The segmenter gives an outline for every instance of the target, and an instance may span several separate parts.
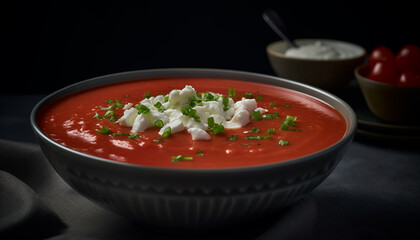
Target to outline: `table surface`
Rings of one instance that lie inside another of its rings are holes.
[[[312,239],[420,239],[420,148],[413,143],[398,144],[364,139],[357,135],[347,152],[331,175],[305,198],[316,207],[316,216],[313,227]],[[69,204],[66,210],[59,210],[58,214],[68,226],[62,233],[54,238],[58,239],[64,236],[77,236],[84,238],[116,239],[122,236],[126,238],[158,239],[162,236],[128,226],[123,226],[125,222],[121,217],[95,206],[87,200],[80,196],[78,204],[83,204],[87,208],[94,209],[95,214],[83,213],[71,208],[77,206]],[[46,96],[42,94],[5,94],[0,96],[0,102],[8,105],[0,112],[0,139],[12,141],[25,146],[31,146],[37,149],[36,141],[29,123],[29,116],[32,109],[39,100]],[[274,221],[270,223],[264,223],[271,229],[269,233],[262,231],[260,239],[267,239],[274,238],[276,228],[281,229]],[[55,209],[60,204],[55,201],[59,198],[43,193],[39,193],[42,199]],[[71,189],[67,186],[61,194],[68,194]],[[235,233],[230,233],[229,238],[234,239]],[[223,239],[223,233],[216,238]],[[79,194],[73,191],[73,195]]]

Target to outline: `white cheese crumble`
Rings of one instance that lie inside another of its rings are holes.
[[[204,100],[205,94],[197,93],[192,86],[186,85],[182,90],[176,89],[172,90],[169,94],[143,99],[139,104],[143,105],[150,110],[145,113],[139,113],[139,110],[130,102],[124,106],[125,110],[123,116],[116,121],[122,126],[132,127],[131,132],[143,132],[148,128],[154,126],[155,122],[159,120],[164,124],[158,133],[162,135],[167,127],[171,127],[171,134],[180,132],[186,129],[191,135],[193,140],[208,140],[212,138],[208,133],[208,118],[213,117],[216,124],[223,125],[225,129],[241,128],[250,122],[250,113],[254,111],[258,111],[262,113],[268,112],[268,110],[257,107],[257,103],[255,99],[249,99],[243,98],[235,103],[232,98],[228,98],[227,103],[223,104],[223,95],[216,93],[210,93],[214,98],[208,101]],[[186,108],[190,111],[195,111],[195,116],[199,116],[199,121],[193,117],[185,115],[181,112]],[[193,108],[189,107],[192,99],[204,99],[198,102]]]

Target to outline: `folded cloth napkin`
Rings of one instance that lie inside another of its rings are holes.
[[[0,170],[0,239],[43,239],[50,236],[54,236],[64,229],[65,225],[57,214],[48,206],[42,200],[30,187],[12,175],[7,172]]]
[[[120,216],[110,212],[96,205],[69,187],[52,168],[42,153],[38,145],[0,140],[0,182],[0,239],[9,239],[2,236],[6,236],[14,239],[27,236],[31,239],[51,237],[55,240],[64,239],[167,239],[171,240],[186,239],[200,239],[204,240],[217,239],[256,239],[260,240],[275,239],[293,240],[298,239],[310,239],[315,221],[317,208],[314,199],[306,197],[280,212],[259,220],[228,229],[217,231],[210,235],[196,236],[174,236],[148,229]]]

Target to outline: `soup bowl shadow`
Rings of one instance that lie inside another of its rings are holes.
[[[147,226],[189,233],[215,229],[239,224],[277,213],[282,209],[299,200],[321,183],[335,168],[353,139],[356,128],[356,117],[353,111],[345,102],[333,95],[324,91],[304,84],[267,75],[238,71],[211,69],[157,69],[126,72],[102,76],[77,83],[52,93],[37,104],[31,113],[30,120],[34,132],[44,154],[59,175],[74,189],[100,206]],[[291,89],[314,97],[329,104],[341,113],[346,123],[346,133],[338,142],[320,151],[301,157],[286,161],[256,166],[215,169],[178,169],[137,165],[118,162],[82,153],[64,146],[52,140],[43,133],[36,121],[40,112],[66,96],[88,89],[114,83],[139,79],[162,78],[167,77],[198,77],[232,79],[257,82]]]

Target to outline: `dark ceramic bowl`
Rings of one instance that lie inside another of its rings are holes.
[[[270,76],[245,72],[222,70],[198,69],[158,69],[127,72],[98,77],[74,84],[53,93],[37,104],[31,115],[31,124],[44,154],[61,177],[71,186],[80,193],[103,207],[147,225],[166,229],[185,230],[201,230],[237,224],[273,213],[297,201],[323,181],[333,170],[351,142],[356,130],[356,118],[352,109],[344,102],[335,96],[321,90],[299,83]],[[37,123],[38,112],[66,96],[87,89],[113,83],[139,79],[173,77],[199,77],[233,79],[258,82],[292,89],[315,97],[331,105],[341,113],[346,122],[347,130],[344,137],[334,144],[322,150],[306,156],[282,162],[249,167],[217,169],[176,169],[135,165],[114,161],[93,156],[70,149],[51,140],[40,129]]]
[[[413,87],[397,86],[372,80],[364,77],[368,75],[369,67],[368,65],[364,65],[355,69],[354,73],[356,77],[368,106],[372,113],[379,118],[384,121],[392,123],[409,124],[414,124],[419,125],[420,108],[418,105],[420,102],[420,87]]]
[[[306,59],[286,56],[285,53],[290,46],[284,41],[277,41],[272,43],[267,46],[266,50],[268,58],[273,69],[278,77],[289,79],[327,90],[333,90],[342,87],[354,78],[353,72],[355,68],[363,63],[366,52],[363,47],[350,43],[341,41],[325,39],[297,39],[296,42],[299,45],[311,44],[317,41],[321,41],[324,43],[334,47],[354,52],[353,56],[341,59],[333,59],[329,60],[317,59]]]

